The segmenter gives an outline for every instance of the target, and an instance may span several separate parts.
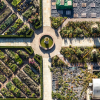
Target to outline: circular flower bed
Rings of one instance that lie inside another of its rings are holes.
[[[52,37],[49,35],[44,35],[40,37],[40,47],[45,50],[49,50],[50,49],[54,46],[54,42]]]

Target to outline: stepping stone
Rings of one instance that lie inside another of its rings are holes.
[[[77,3],[73,3],[73,7],[77,7]]]
[[[91,7],[95,7],[95,3],[91,3]]]
[[[82,3],[82,7],[86,7],[86,3]]]
[[[60,14],[63,14],[63,10],[58,10],[59,15]]]
[[[71,10],[66,10],[66,15],[71,15]]]
[[[56,2],[52,2],[52,5],[56,5]]]
[[[96,13],[91,13],[91,17],[93,18],[96,17]]]
[[[86,13],[81,13],[81,17],[85,18],[86,17]]]
[[[74,18],[78,18],[78,14],[74,14]]]
[[[52,9],[56,9],[56,5],[52,5],[51,8]]]

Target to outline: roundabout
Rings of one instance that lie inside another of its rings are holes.
[[[49,50],[53,48],[54,44],[54,42],[53,38],[49,35],[43,35],[42,37],[41,35],[39,42],[40,42],[40,46],[39,44],[40,48],[41,48],[45,50]]]

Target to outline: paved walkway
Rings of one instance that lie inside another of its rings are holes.
[[[92,46],[97,45],[95,46],[100,46],[100,38],[74,38],[68,39],[70,38],[64,38],[62,41],[62,46],[64,47],[68,47],[69,45],[76,46]]]
[[[51,9],[50,11],[51,7],[51,0],[43,0],[43,26],[51,26],[50,18],[51,14]]]
[[[51,67],[51,59],[49,58],[43,58],[43,100],[52,100],[52,95],[51,97],[52,89],[52,80],[51,77],[52,79],[51,74],[49,67],[50,65]]]

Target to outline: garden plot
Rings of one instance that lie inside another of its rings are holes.
[[[17,97],[15,98],[36,98],[34,99],[42,97],[42,93],[40,93],[42,84],[40,80],[40,76],[42,79],[42,72],[40,72],[40,64],[36,62],[40,62],[41,58],[42,57],[38,55],[34,55],[33,52],[32,48],[30,47],[31,48],[27,47],[29,48],[21,47],[23,48],[18,47],[21,49],[15,48],[13,47],[12,49],[8,48],[10,49],[0,49],[0,71],[1,69],[0,78],[0,85],[1,83],[0,89],[1,93],[5,98],[9,98],[9,97],[13,98]],[[7,48],[6,46],[5,48]]]
[[[100,22],[96,22],[90,21],[89,22],[87,21],[77,22],[79,21],[75,22],[70,21],[70,23],[69,21],[67,25],[66,23],[66,26],[61,29],[60,34],[62,37],[66,37],[70,38],[74,37],[72,38],[78,37],[82,38],[83,37],[99,37],[100,35]]]
[[[64,100],[62,99],[66,100],[64,99],[73,100],[81,100],[86,99],[86,91],[89,85],[89,83],[93,82],[92,81],[92,78],[97,78],[96,74],[95,76],[92,72],[90,72],[86,69],[84,67],[80,68],[76,66],[77,67],[69,67],[65,64],[64,63],[64,62],[60,60],[58,56],[54,56],[52,59],[52,67],[50,69],[52,73],[52,95],[53,99],[57,99]]]
[[[33,35],[34,31],[32,29],[28,29],[30,28],[26,25],[22,25],[25,23],[19,18],[20,19],[16,19],[18,18],[16,14],[14,12],[12,15],[12,12],[10,8],[8,7],[6,7],[2,12],[0,16],[0,35],[1,33],[0,37],[31,37]]]

